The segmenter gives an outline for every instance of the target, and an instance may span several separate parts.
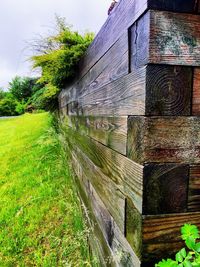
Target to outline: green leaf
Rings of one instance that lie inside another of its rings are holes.
[[[187,260],[183,262],[183,266],[186,267],[192,267],[192,264],[188,261]]]
[[[188,248],[194,250],[195,250],[195,245],[196,247],[195,240],[191,235],[189,238],[188,236],[185,242]]]
[[[200,253],[200,242],[198,242],[197,244],[196,242],[195,249],[198,253],[199,251]]]
[[[196,225],[186,224],[182,227],[181,228],[182,239],[185,240],[189,237],[193,237],[193,239],[196,239],[200,237],[199,235],[199,231]]]
[[[182,261],[183,263],[183,257],[180,252],[178,252],[175,257],[176,261],[181,263]]]
[[[180,253],[184,259],[186,257],[187,253],[186,254],[186,249],[184,248],[183,247],[180,251]]]
[[[159,263],[154,266],[159,267],[178,267],[179,266],[176,261],[174,261],[171,259],[164,260],[163,258],[163,260],[159,262]]]

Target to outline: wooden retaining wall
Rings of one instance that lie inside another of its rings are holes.
[[[198,0],[121,0],[108,18],[88,50],[80,65],[80,69],[75,82],[62,91],[59,97],[60,113],[67,133],[66,137],[71,149],[73,166],[78,178],[77,183],[80,189],[80,194],[88,213],[91,223],[94,227],[95,238],[91,238],[91,246],[100,259],[100,266],[153,266],[153,262],[171,255],[182,246],[179,229],[186,222],[200,225],[200,61],[200,4]]]

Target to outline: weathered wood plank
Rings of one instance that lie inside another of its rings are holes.
[[[124,156],[112,150],[92,139],[81,135],[77,132],[69,128],[65,128],[67,141],[72,144],[72,148],[76,146],[93,162],[95,166],[99,168],[103,174],[110,178],[116,185],[121,192],[126,196],[128,195],[132,200],[136,208],[142,213],[142,189],[143,183],[142,179],[143,175],[143,166],[136,163]]]
[[[127,116],[123,117],[95,117],[89,116],[91,117],[77,116],[68,116],[66,119],[69,126],[78,131],[82,134],[87,135],[91,137],[97,141],[107,146],[108,147],[113,149],[122,154],[126,155],[127,135]]]
[[[188,66],[200,66],[200,20],[198,15],[193,15],[151,10],[146,13],[138,22],[136,22],[131,31],[131,67],[139,67],[148,63],[157,64],[183,65]]]
[[[93,42],[89,48],[85,57],[84,57],[80,66],[80,78],[84,76],[94,65],[119,38],[121,34],[127,30],[147,9],[156,9],[172,11],[192,13],[196,13],[198,8],[196,0],[189,0],[191,1],[183,0],[167,0],[163,1],[159,0],[139,0],[141,1],[133,0],[121,0],[112,12],[99,32],[95,38]]]
[[[192,114],[194,115],[198,115],[196,116],[200,115],[200,68],[194,68],[194,72],[193,85],[193,89],[192,106]]]
[[[105,23],[95,38],[93,42],[90,46],[87,52],[80,65],[80,73],[79,78],[83,77],[94,65],[108,50],[114,43],[118,40],[122,33],[126,32],[130,26],[134,23],[147,8],[147,0],[135,1],[137,0],[121,0],[107,19]]]
[[[144,108],[145,96],[144,92],[145,86],[145,74],[146,72],[145,67],[125,76],[120,79],[100,88],[96,90],[88,90],[85,92],[79,92],[78,90],[76,101],[75,101],[68,105],[69,115],[100,116],[127,116],[130,112],[136,114],[144,114]]]
[[[96,244],[95,245],[95,247],[91,247],[93,252],[97,258],[98,263],[98,267],[99,265],[105,267],[109,266],[110,267],[116,267],[116,263],[114,261],[112,250],[111,250],[107,241],[105,238],[101,228],[98,223],[97,219],[94,214],[93,211],[91,203],[90,195],[89,182],[83,173],[82,168],[74,154],[72,154],[71,161],[72,167],[75,172],[75,181],[79,191],[79,195],[81,200],[83,204],[84,212],[85,217],[89,225],[90,231],[91,232],[89,238],[90,245]],[[109,225],[109,221],[105,221],[108,225],[108,234],[110,229]],[[103,231],[107,231],[105,227]],[[91,240],[91,237],[93,237],[93,240]]]
[[[127,266],[140,267],[140,261],[121,232],[113,219],[107,211],[106,207],[98,196],[91,184],[90,186],[90,194],[91,202],[93,207],[93,211],[97,219],[107,241],[113,253],[114,257],[113,257],[116,262],[117,262],[118,266]],[[103,230],[106,229],[106,231]]]
[[[128,32],[125,32],[116,42],[105,54],[87,73],[75,86],[79,92],[83,93],[89,90],[97,89],[129,73],[129,62],[128,47],[129,43],[128,38]]]
[[[180,14],[175,14],[167,12],[159,12],[151,11],[151,20],[150,43],[150,48],[149,63],[161,63],[166,64],[181,65],[200,66],[200,20],[198,15]]]
[[[140,261],[133,251],[125,238],[116,224],[112,216],[108,212],[106,207],[98,195],[91,183],[87,179],[84,173],[79,170],[77,175],[79,175],[79,187],[81,187],[84,192],[84,197],[82,191],[82,197],[85,204],[89,210],[91,219],[93,220],[94,226],[94,230],[100,228],[103,235],[105,242],[106,240],[106,246],[99,232],[95,231],[102,244],[104,244],[101,249],[105,249],[101,253],[102,256],[105,255],[104,262],[106,264],[101,266],[127,266],[140,267]],[[75,156],[74,161],[75,165],[75,169],[77,169],[77,165],[79,165],[79,160],[78,162]],[[82,170],[81,166],[78,168]],[[110,256],[109,252],[110,250]]]
[[[146,110],[145,114],[148,116],[169,116],[190,115],[191,111],[192,79],[192,68],[190,67],[159,65],[147,65],[146,82]]]
[[[104,175],[98,167],[94,165],[92,161],[80,150],[76,148],[75,147],[73,153],[80,165],[84,176],[88,179],[93,186],[106,207],[117,224],[122,233],[126,230],[124,230],[125,218],[125,197],[121,192],[116,184],[108,177]],[[116,210],[116,206],[118,207]]]
[[[185,223],[190,223],[195,225],[200,226],[200,213],[182,213],[180,214],[167,215],[147,216],[143,216],[143,260],[148,262],[156,259],[157,263],[161,258],[165,258],[170,256],[176,252],[185,245],[181,238],[180,229]]]
[[[68,111],[70,115],[99,116],[115,116],[138,115],[190,115],[191,109],[192,79],[192,68],[189,67],[177,66],[153,65],[149,65],[138,69],[134,69],[132,73],[118,80],[96,90],[79,91],[79,88],[75,88],[73,87],[66,91],[64,91],[61,97],[62,103],[60,104],[61,108],[68,107]],[[62,98],[66,98],[63,101]]]
[[[141,215],[135,207],[131,199],[127,198],[126,201],[126,210],[125,217],[126,215],[125,226],[125,234],[126,238],[133,249],[140,259],[142,255],[142,217]]]
[[[187,211],[188,188],[189,176],[189,165],[179,164],[157,164],[152,163],[144,165],[144,180],[143,184],[144,188],[143,193],[143,214],[151,215],[152,214],[163,214],[183,212]]]
[[[188,203],[188,210],[191,211],[200,211],[200,165],[191,165],[190,168],[190,173],[189,186]]]
[[[178,12],[193,13],[197,13],[198,11],[198,1],[196,0],[172,0],[164,0],[166,1],[160,0],[149,0],[148,3],[148,8],[151,9],[165,10]]]
[[[157,162],[164,163],[200,163],[200,118],[198,117],[148,117],[130,116],[128,120],[128,157],[136,162],[141,163]]]

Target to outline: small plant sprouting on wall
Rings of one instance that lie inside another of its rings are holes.
[[[157,267],[200,267],[200,242],[198,242],[199,237],[200,239],[199,230],[196,225],[186,224],[181,228],[181,236],[184,241],[185,241],[186,247],[187,248],[182,248],[175,256],[175,260],[170,259],[164,260],[164,259],[154,266]]]

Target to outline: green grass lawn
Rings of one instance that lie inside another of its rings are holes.
[[[87,234],[82,218],[80,204],[73,186],[69,168],[63,158],[63,153],[57,135],[51,126],[51,119],[50,115],[46,113],[32,115],[26,115],[12,119],[0,120],[0,267],[7,266],[90,266],[88,261]]]

